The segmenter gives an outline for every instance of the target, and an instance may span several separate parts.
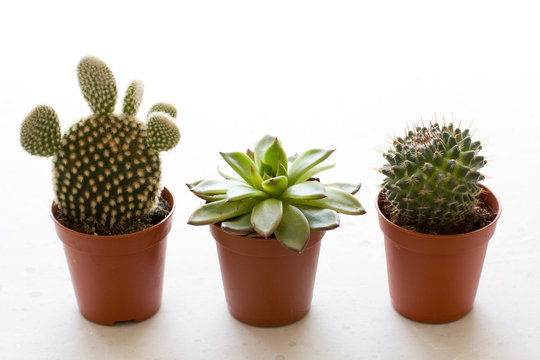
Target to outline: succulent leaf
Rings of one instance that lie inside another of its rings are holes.
[[[315,166],[330,156],[334,150],[313,149],[305,152],[298,157],[291,165],[288,172],[289,176],[289,185],[291,186],[297,183],[300,177]]]
[[[308,221],[312,231],[321,231],[330,230],[338,227],[340,223],[339,216],[337,212],[333,210],[328,209],[324,209],[306,206],[299,205],[295,205],[304,215]]]
[[[270,198],[265,200],[254,206],[251,216],[251,223],[256,232],[265,237],[272,235],[280,223],[283,215],[283,202],[274,198]]]
[[[225,181],[219,180],[202,180],[191,184],[187,184],[188,188],[198,197],[207,201],[216,201],[226,199],[226,195],[228,188],[233,185]]]
[[[262,185],[262,184],[264,180],[259,174],[256,169],[252,166],[250,168],[250,172],[252,184],[253,187],[260,190],[263,190]],[[266,176],[264,177],[267,177],[267,175],[265,174]]]
[[[264,155],[265,154],[267,149],[271,146],[274,141],[275,137],[273,137],[269,135],[266,135],[258,141],[257,142],[255,146],[254,155],[254,160],[255,164],[258,164],[264,161]]]
[[[228,189],[226,199],[228,201],[235,201],[247,198],[267,198],[270,196],[266,192],[258,190],[252,187],[239,184],[238,185],[234,185]]]
[[[211,224],[230,219],[245,214],[250,213],[255,205],[259,202],[257,199],[250,198],[231,202],[223,200],[207,203],[195,211],[191,216],[187,224],[196,225],[202,225]]]
[[[227,198],[226,194],[221,194],[209,195],[200,193],[196,193],[194,192],[195,195],[200,198],[208,202],[210,202],[222,200],[226,200]]]
[[[336,166],[336,163],[332,161],[327,161],[329,162],[322,163],[315,166],[301,175],[297,181],[297,183],[303,182],[314,177],[314,175],[315,175],[321,172],[332,168]]]
[[[248,149],[246,151],[246,155],[251,159],[254,161],[255,161],[254,152],[252,150]]]
[[[283,214],[281,222],[275,231],[275,235],[278,241],[288,248],[297,252],[301,252],[305,247],[309,239],[310,231],[309,222],[301,211],[297,208],[289,204],[283,204]]]
[[[117,94],[116,81],[112,72],[104,62],[96,57],[92,56],[87,56],[82,59],[77,67],[77,71],[80,87],[84,97],[88,103],[92,111],[97,114],[108,114],[113,113],[116,102]]]
[[[267,149],[264,155],[263,163],[270,165],[273,171],[273,175],[278,173],[280,163],[287,171],[288,164],[286,154],[281,145],[279,139],[275,138],[271,145]]]
[[[128,87],[126,91],[123,103],[123,114],[136,115],[138,111],[142,101],[144,90],[144,86],[143,82],[138,80],[134,80]]]
[[[224,180],[205,180],[194,183],[195,185],[190,187],[191,191],[196,194],[213,195],[222,194],[226,194],[228,190],[234,183]]]
[[[340,183],[336,183],[324,184],[325,188],[328,187],[336,188],[344,191],[353,195],[357,193],[361,187],[361,184],[354,184],[346,183],[338,182]]]
[[[242,182],[244,182],[244,180],[227,164],[226,163],[218,165],[218,169],[217,169],[219,174],[226,179],[231,180]]]
[[[190,183],[186,183],[186,185],[190,190],[194,188],[205,180],[200,180]]]
[[[180,131],[170,116],[164,113],[151,113],[147,123],[147,138],[149,147],[157,151],[166,151],[175,147],[181,139]]]
[[[246,154],[239,152],[232,152],[228,153],[220,153],[224,159],[238,175],[251,186],[253,186],[257,183],[253,179],[252,174],[254,169],[256,168],[254,163]]]
[[[276,177],[283,176],[288,176],[287,171],[287,170],[279,161],[278,164],[278,170],[276,174]]]
[[[221,227],[225,232],[236,235],[246,235],[250,234],[254,232],[253,226],[251,224],[251,214],[249,213],[240,216],[231,220],[222,222]]]
[[[60,129],[60,124],[56,113],[51,107],[44,105],[39,105],[29,113],[23,122],[20,132],[20,140],[21,144],[26,151],[33,155],[47,157],[55,155],[58,151],[60,147],[61,136]]]
[[[271,195],[271,196],[278,197],[286,190],[288,184],[288,180],[286,176],[277,176],[279,177],[270,178],[262,182],[262,189],[267,193]]]
[[[298,157],[298,155],[300,154],[296,153],[292,155],[287,157],[288,163],[290,164],[295,161]]]
[[[325,189],[327,197],[320,199],[314,199],[310,200],[302,199],[293,199],[287,201],[290,203],[295,204],[305,205],[320,208],[327,208],[341,213],[353,215],[360,215],[366,212],[358,200],[352,195],[342,190],[330,187]]]
[[[272,167],[272,166],[263,162],[262,161],[259,165],[259,170],[258,172],[261,177],[265,180],[267,180],[263,178],[266,176],[266,178],[270,178],[275,172]]]
[[[312,199],[320,199],[326,197],[326,192],[324,187],[321,183],[314,181],[310,181],[306,182],[300,183],[287,188],[280,197],[285,200],[292,199],[303,199],[307,200]]]

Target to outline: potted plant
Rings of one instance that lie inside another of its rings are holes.
[[[177,112],[171,104],[159,103],[150,108],[145,124],[135,118],[143,96],[143,83],[134,80],[126,90],[122,114],[113,114],[117,93],[115,78],[105,63],[95,57],[82,58],[77,69],[79,84],[93,114],[78,121],[61,137],[58,116],[50,106],[38,105],[26,118],[21,126],[20,138],[23,148],[31,154],[46,157],[53,157],[53,177],[55,196],[51,211],[56,230],[63,243],[80,311],[88,319],[97,323],[111,325],[116,322],[130,320],[141,321],[153,315],[160,308],[167,234],[170,230],[174,203],[173,195],[165,188],[161,191],[160,151],[172,149],[180,140],[180,133],[173,121]]]
[[[387,162],[380,170],[385,176],[376,202],[380,227],[384,234],[390,295],[394,308],[403,315],[417,321],[431,323],[442,323],[456,320],[467,314],[472,308],[489,240],[493,234],[501,212],[500,204],[494,194],[484,186],[477,183],[485,178],[479,171],[487,162],[479,153],[482,148],[481,142],[472,140],[469,129],[462,130],[452,123],[439,123],[435,120],[426,125],[418,125],[407,131],[405,136],[392,139],[393,148],[383,153]]]
[[[203,180],[188,185],[191,191],[207,202],[191,215],[188,223],[194,225],[210,224],[210,230],[216,241],[226,299],[231,314],[240,321],[253,325],[269,327],[289,324],[300,319],[309,311],[313,290],[321,239],[326,231],[340,226],[338,213],[357,215],[366,213],[354,195],[361,186],[342,183],[322,184],[314,175],[335,165],[322,163],[334,150],[311,149],[298,156],[288,158],[279,140],[271,136],[265,136],[255,144],[254,151],[221,153],[227,164],[218,169],[224,180]]]

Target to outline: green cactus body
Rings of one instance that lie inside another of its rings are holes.
[[[140,216],[153,206],[159,188],[160,164],[158,152],[148,147],[146,143],[146,132],[142,123],[133,116],[127,115],[101,115],[97,114],[85,119],[73,125],[62,139],[60,149],[54,160],[54,179],[56,196],[59,206],[74,219],[90,219],[110,227],[114,226],[117,222],[124,222],[135,216]]]
[[[435,122],[409,131],[404,138],[396,138],[393,142],[394,148],[383,154],[388,163],[380,169],[385,176],[382,186],[386,201],[385,209],[393,221],[403,225],[411,225],[420,231],[427,232],[434,227],[443,232],[447,232],[465,222],[473,213],[478,202],[481,189],[476,183],[485,178],[478,170],[487,163],[483,156],[477,155],[481,148],[481,142],[472,142],[469,130],[454,129],[454,124],[442,125]]]
[[[143,86],[140,81],[135,81],[127,88],[122,114],[113,114],[116,97],[116,85],[112,73],[105,64],[95,57],[87,57],[81,60],[78,70],[81,89],[91,108],[96,113],[76,122],[61,138],[58,119],[53,109],[42,105],[33,110],[24,121],[21,130],[21,144],[31,154],[43,156],[53,156],[53,177],[56,200],[60,209],[71,221],[91,223],[101,232],[113,233],[124,224],[135,218],[148,214],[155,204],[159,194],[161,173],[159,152],[171,149],[179,142],[180,134],[170,113],[150,111],[145,124],[135,117],[142,99]],[[164,128],[168,131],[155,131]],[[168,105],[176,113],[174,107]]]

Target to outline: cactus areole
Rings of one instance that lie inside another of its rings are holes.
[[[390,220],[398,225],[423,233],[448,234],[472,231],[493,219],[493,214],[479,201],[481,190],[477,183],[485,178],[479,171],[487,162],[479,153],[482,148],[480,141],[472,141],[469,129],[461,130],[452,123],[440,124],[435,121],[425,126],[416,126],[407,132],[405,136],[393,139],[393,148],[382,154],[388,162],[379,170],[385,177],[382,184],[384,203],[383,209]]]
[[[121,114],[113,114],[117,97],[116,81],[111,71],[104,62],[92,55],[82,59],[77,68],[78,77],[81,90],[91,109],[93,114],[74,123],[65,134],[61,137],[59,120],[54,110],[47,105],[40,105],[31,111],[22,124],[20,138],[23,148],[31,154],[46,157],[53,157],[53,178],[56,201],[63,215],[71,223],[83,223],[96,234],[117,234],[125,231],[129,223],[154,211],[161,189],[160,180],[161,176],[159,152],[174,148],[180,140],[180,133],[175,123],[176,110],[172,105],[161,103],[154,105],[148,113],[146,123],[139,121],[136,116],[143,97],[143,84],[139,81],[133,81],[126,90]]]

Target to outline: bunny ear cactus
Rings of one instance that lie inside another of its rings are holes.
[[[130,84],[125,95],[122,114],[113,114],[117,96],[116,81],[111,71],[104,62],[93,56],[82,58],[77,68],[80,88],[94,114],[78,121],[61,137],[58,116],[51,107],[41,105],[32,110],[22,124],[20,135],[22,147],[31,154],[46,157],[53,156],[53,178],[57,204],[64,214],[75,222],[93,223],[99,232],[114,233],[116,228],[135,218],[149,213],[155,204],[159,194],[161,174],[159,152],[174,148],[180,140],[180,133],[174,122],[176,111],[172,105],[156,104],[148,114],[146,124],[135,118],[142,100],[143,84],[138,80]]]
[[[479,201],[481,190],[477,183],[485,178],[479,171],[487,162],[479,153],[482,148],[480,141],[472,141],[469,129],[454,128],[454,123],[444,124],[432,122],[425,126],[418,126],[407,132],[403,138],[399,137],[393,139],[393,149],[382,154],[388,162],[380,170],[385,177],[382,183],[383,193],[386,199],[385,208],[393,222],[406,226],[411,225],[420,232],[430,233],[435,229],[441,233],[449,233],[456,227],[461,227],[472,215]]]
[[[220,153],[228,165],[218,169],[224,180],[204,180],[187,185],[194,194],[208,202],[196,211],[189,218],[189,224],[198,225],[221,223],[221,227],[225,232],[240,235],[269,237],[273,235],[285,246],[297,252],[301,252],[309,239],[310,230],[315,231],[329,230],[339,226],[339,213],[358,215],[366,213],[363,207],[353,195],[357,192],[360,186],[340,183],[330,184],[322,184],[312,177],[319,172],[333,167],[322,163],[332,154],[333,150],[311,149],[294,158],[288,158],[279,140],[269,135],[256,142],[255,151]]]

